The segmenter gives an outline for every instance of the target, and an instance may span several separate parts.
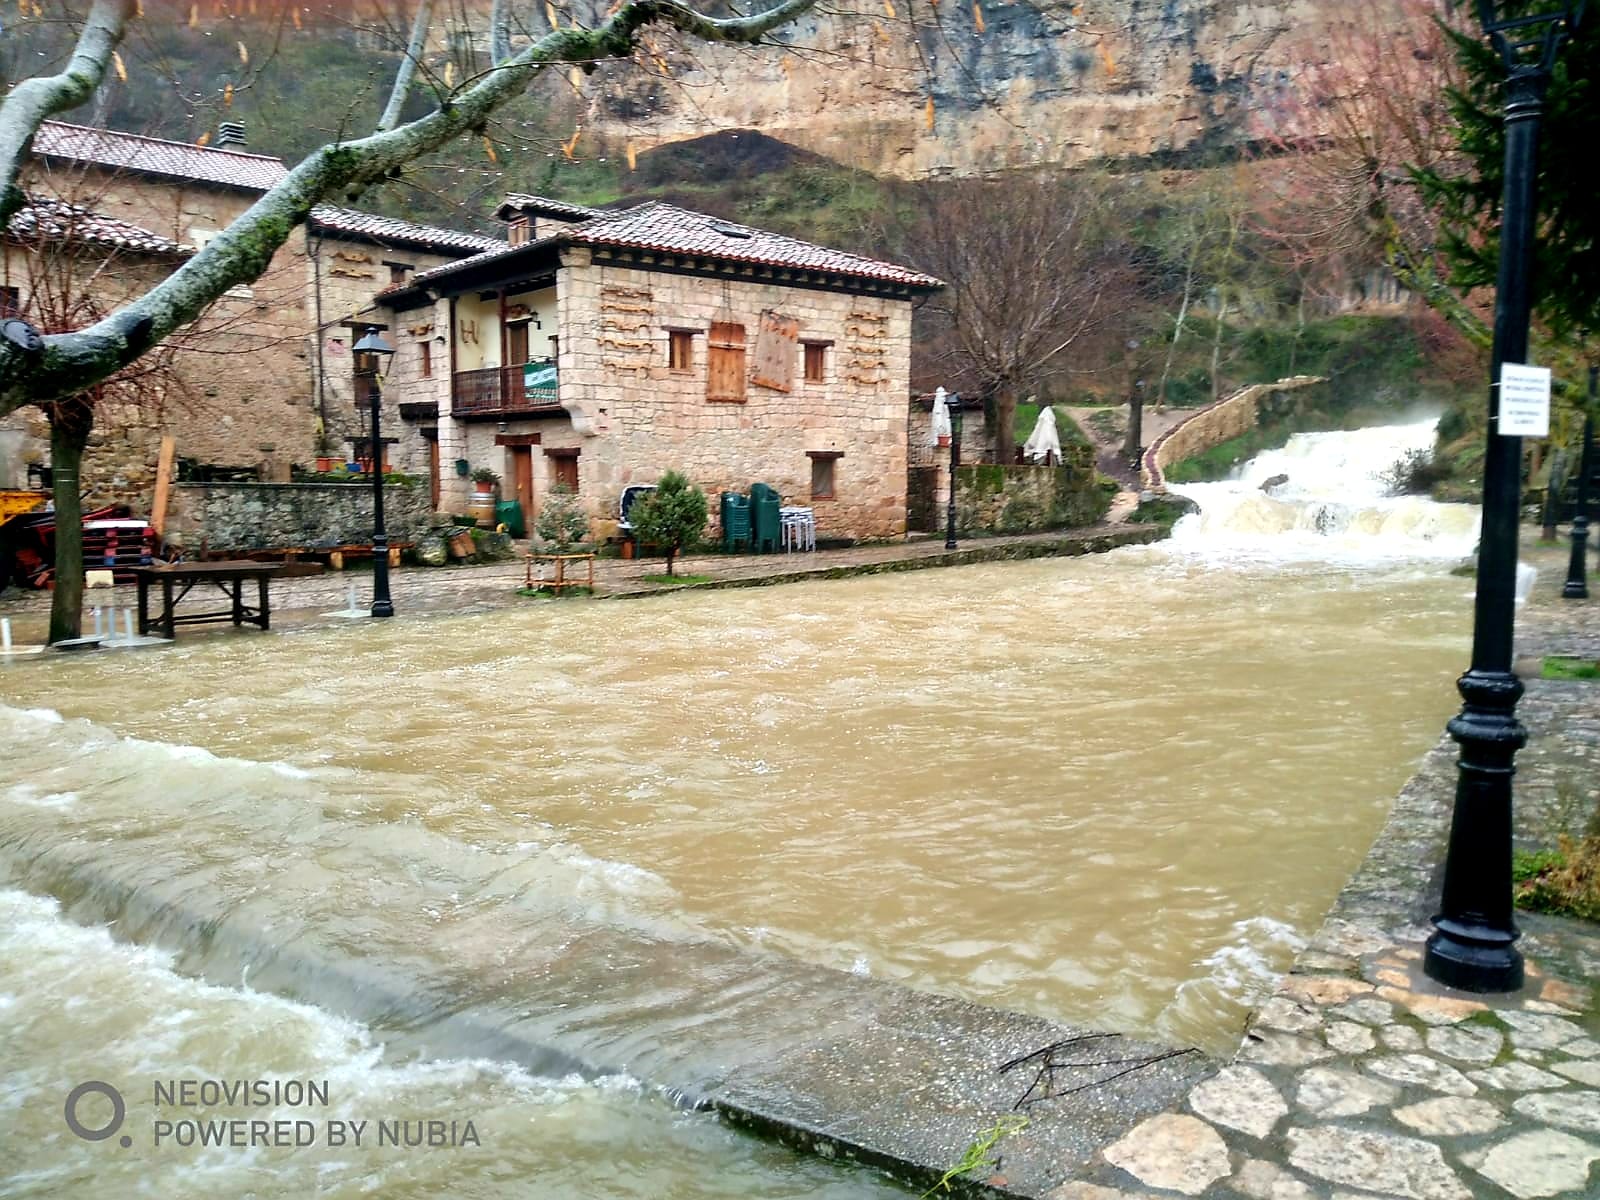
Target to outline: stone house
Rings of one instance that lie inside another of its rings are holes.
[[[711,496],[765,481],[791,502],[813,506],[822,537],[885,540],[906,532],[907,414],[912,305],[943,284],[917,272],[656,202],[609,212],[513,193],[496,213],[509,226],[507,245],[416,274],[380,293],[370,318],[395,332],[384,398],[398,421],[400,466],[430,472],[448,509],[466,505],[470,468],[488,467],[503,477],[503,496],[519,500],[530,522],[547,490],[563,482],[583,497],[599,537],[614,533],[619,495],[628,484],[653,482],[668,469],[680,470]]]

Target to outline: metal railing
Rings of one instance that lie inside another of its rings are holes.
[[[525,385],[525,363],[508,366],[457,372],[452,377],[452,412],[454,416],[505,415],[560,408],[555,384],[530,388]]]

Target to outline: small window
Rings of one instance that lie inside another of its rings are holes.
[[[812,458],[811,499],[816,500],[832,500],[835,494],[835,472],[836,460],[832,458]]]
[[[407,273],[412,269],[411,265],[397,262],[390,262],[385,264],[389,269],[389,282],[391,286],[403,284],[406,280]]]
[[[671,330],[669,334],[669,369],[680,371],[690,371],[693,367],[693,332],[686,330]]]
[[[576,450],[564,450],[557,449],[545,451],[550,464],[550,483],[552,487],[563,486],[575,495],[579,489],[578,454]]]
[[[708,339],[708,378],[707,399],[711,401],[745,402],[746,394],[745,345],[745,330],[743,324],[712,322]]]
[[[509,227],[509,243],[514,246],[527,244],[531,239],[532,230],[531,219],[525,215],[511,220]]]
[[[828,347],[826,343],[807,342],[803,344],[804,360],[804,372],[803,377],[806,382],[825,382],[827,351]]]
[[[432,359],[432,345],[430,341],[425,340],[420,343],[421,358],[420,363],[420,375],[424,378],[430,378],[433,372]]]

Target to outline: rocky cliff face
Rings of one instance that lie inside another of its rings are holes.
[[[835,11],[811,16],[781,35],[782,48],[660,47],[670,65],[670,78],[634,70],[603,72],[586,81],[589,129],[643,148],[727,128],[753,128],[853,166],[901,176],[972,172],[1016,162],[1076,163],[1100,157],[1145,156],[1235,140],[1307,56],[1326,51],[1326,27],[1345,6],[1283,0],[1088,0],[1076,4],[995,0],[841,0]]]

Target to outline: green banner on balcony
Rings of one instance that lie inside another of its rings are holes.
[[[544,390],[554,391],[557,386],[557,368],[553,362],[539,363],[530,362],[524,365],[524,374],[523,378],[525,391]]]

